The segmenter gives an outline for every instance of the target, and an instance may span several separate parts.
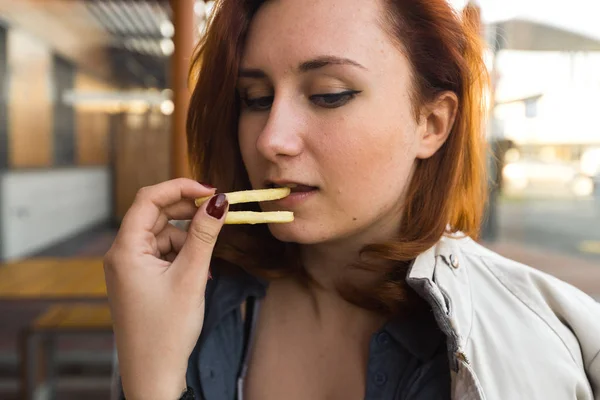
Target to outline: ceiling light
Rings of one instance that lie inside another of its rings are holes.
[[[173,54],[175,47],[173,41],[170,39],[162,39],[160,42],[161,51],[165,56],[169,56]]]
[[[175,29],[171,21],[167,20],[164,20],[160,25],[160,31],[163,37],[168,38],[170,38],[174,36]]]

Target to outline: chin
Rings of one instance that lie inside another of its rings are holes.
[[[293,222],[282,224],[269,224],[269,229],[272,235],[278,240],[284,242],[296,243],[304,245],[316,244],[324,242],[330,238],[320,229],[315,229],[315,227],[309,227],[297,220]]]

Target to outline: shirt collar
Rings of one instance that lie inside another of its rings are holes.
[[[263,298],[266,294],[268,282],[252,275],[240,268],[234,267],[233,272],[221,273],[216,268],[212,280],[208,282],[207,295],[211,297],[211,307],[207,312],[205,326],[208,330],[217,324],[220,319],[242,304],[248,297]],[[398,343],[410,353],[423,361],[429,360],[434,355],[444,339],[444,335],[435,320],[432,310],[428,307],[423,307],[409,315],[393,318],[384,326],[384,330]],[[416,269],[412,264],[408,276]]]
[[[439,328],[437,324],[430,308],[426,307],[421,307],[410,315],[394,318],[385,325],[384,329],[393,339],[410,353],[418,358],[422,361],[426,361],[432,358],[444,340],[444,334]]]
[[[218,324],[221,319],[237,308],[250,297],[261,298],[265,296],[268,284],[266,281],[249,274],[240,268],[225,266],[226,272],[222,271],[220,267],[213,270],[213,278],[208,282],[206,294],[207,301],[211,305],[206,310],[205,322],[203,331],[209,331]]]

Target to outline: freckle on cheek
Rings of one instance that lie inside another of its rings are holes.
[[[357,221],[357,218],[355,217],[353,217],[353,221]]]

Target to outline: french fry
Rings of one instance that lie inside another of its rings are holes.
[[[226,193],[227,199],[230,205],[244,203],[269,201],[281,199],[289,195],[292,189],[285,187],[281,188],[242,191]],[[203,197],[195,199],[196,206],[199,207],[212,196]]]
[[[294,221],[294,216],[293,212],[286,211],[264,212],[235,211],[237,212],[229,212],[226,217],[225,224],[252,224],[275,223],[286,223]]]
[[[294,216],[293,212],[285,211],[263,212],[234,211],[228,213],[225,220],[225,224],[251,224],[274,223],[286,223],[294,221]],[[236,204],[254,202],[270,201],[281,199],[289,195],[291,191],[289,187],[280,188],[242,191],[225,193],[229,204]],[[195,199],[196,206],[199,207],[213,196],[209,196]]]

